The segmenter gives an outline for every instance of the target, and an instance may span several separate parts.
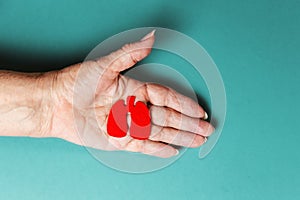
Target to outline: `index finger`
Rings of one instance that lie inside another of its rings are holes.
[[[159,106],[165,106],[173,109],[185,115],[196,118],[202,118],[206,119],[208,118],[207,114],[201,106],[196,102],[190,98],[183,95],[168,87],[153,83],[146,83],[146,93],[145,97],[148,101],[154,105]]]

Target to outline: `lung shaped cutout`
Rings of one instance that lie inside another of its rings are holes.
[[[108,118],[107,127],[107,131],[110,136],[117,137],[122,137],[126,136],[128,128],[127,121],[127,107],[124,102],[124,100],[119,100],[113,105],[110,111]]]
[[[127,119],[127,114],[130,113],[131,121],[129,128],[130,136],[136,139],[143,140],[148,139],[150,135],[151,129],[151,119],[149,110],[146,105],[142,102],[137,102],[134,106],[135,96],[129,96],[127,99],[127,105],[124,104],[124,100],[120,100],[115,103],[112,107],[108,117],[107,131],[110,136],[117,137],[122,137],[126,136],[128,130]]]

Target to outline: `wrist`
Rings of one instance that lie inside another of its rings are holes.
[[[56,92],[56,88],[55,86],[58,73],[57,71],[52,71],[54,72],[49,72],[43,73],[38,75],[34,81],[34,84],[35,88],[33,92],[34,99],[31,99],[34,105],[39,107],[37,109],[36,107],[35,117],[34,121],[36,126],[33,132],[28,136],[35,137],[54,137],[51,130],[52,128],[52,124],[53,118],[55,111],[55,107],[57,100]]]
[[[74,67],[70,67],[57,71],[50,72],[46,73],[40,78],[40,82],[39,84],[42,89],[43,94],[39,95],[44,97],[42,101],[45,109],[44,124],[41,128],[41,132],[45,133],[45,137],[55,137],[63,139],[66,139],[70,137],[70,134],[76,132],[76,129],[73,120],[73,94],[74,84],[78,69],[75,65]]]

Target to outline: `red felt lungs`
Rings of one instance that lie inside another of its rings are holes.
[[[151,129],[151,119],[149,110],[144,103],[139,101],[134,105],[135,96],[129,96],[127,99],[127,105],[125,105],[124,100],[120,100],[115,103],[112,107],[108,116],[107,131],[110,136],[117,137],[122,137],[126,136],[128,129],[127,118],[127,114],[130,113],[131,119],[131,123],[129,126],[129,130],[130,136],[136,139],[144,140],[149,138]]]

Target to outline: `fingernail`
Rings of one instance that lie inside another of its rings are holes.
[[[175,149],[175,152],[176,150],[175,156],[179,154],[179,150]]]
[[[147,40],[148,38],[152,37],[155,33],[156,29],[155,29],[149,33],[142,38],[141,41]]]
[[[205,111],[204,118],[205,120],[208,119],[208,115]]]

